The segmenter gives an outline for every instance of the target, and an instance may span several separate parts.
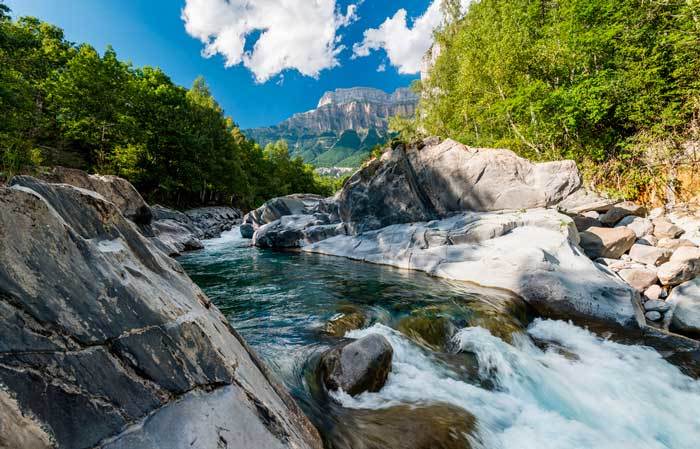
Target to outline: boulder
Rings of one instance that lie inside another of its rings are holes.
[[[590,218],[599,219],[600,213],[604,213],[608,211],[615,205],[621,202],[617,200],[605,198],[585,188],[580,188],[561,201],[557,206],[559,210],[567,214],[587,214],[591,212],[597,213]]]
[[[618,222],[617,227],[626,227],[634,232],[637,238],[641,238],[647,235],[652,234],[654,230],[654,226],[651,220],[645,218],[634,216],[627,216]]]
[[[241,223],[242,214],[240,210],[228,207],[206,207],[188,210],[184,214],[188,217],[199,232],[198,237],[202,239],[210,239],[220,237],[223,232],[230,231],[235,226]]]
[[[321,214],[313,215],[295,215],[285,216],[280,219],[268,224],[261,226],[253,235],[253,244],[262,248],[297,248],[305,244],[313,243],[339,235],[343,235],[347,232],[344,224],[329,224],[325,215]]]
[[[297,194],[272,199],[257,209],[246,214],[243,220],[243,223],[252,225],[255,230],[265,225],[276,221],[285,216],[294,215],[298,215],[313,214],[323,200],[321,196],[315,195]]]
[[[672,317],[669,328],[673,331],[694,336],[700,336],[700,278],[696,278],[673,289],[667,301],[672,306]]]
[[[626,283],[639,292],[642,292],[659,281],[657,274],[654,270],[632,268],[630,269],[624,269],[619,271],[618,274]]]
[[[670,260],[672,253],[670,250],[644,245],[634,244],[628,253],[633,261],[652,266],[658,266]]]
[[[242,238],[247,239],[252,239],[254,235],[255,231],[255,229],[253,225],[249,223],[243,223],[240,227],[240,231]]]
[[[649,212],[648,217],[650,220],[655,220],[660,218],[664,216],[666,212],[664,208],[663,207],[659,207],[653,209]]]
[[[659,267],[659,278],[663,285],[677,285],[693,279],[700,274],[700,248],[683,246],[677,249],[671,257],[670,261],[664,264]]]
[[[697,247],[694,243],[688,240],[684,239],[677,239],[663,238],[658,240],[656,246],[674,251],[681,247],[687,246],[690,247]]]
[[[656,311],[649,311],[651,312],[646,312],[645,316],[647,320],[654,322],[662,321],[663,316],[660,312]]]
[[[611,226],[616,224],[624,218],[630,216],[644,217],[647,213],[647,209],[632,202],[627,201],[615,205],[608,211],[600,217],[600,220],[603,224]]]
[[[592,227],[602,227],[602,223],[597,219],[589,217],[582,215],[576,215],[572,217],[576,227],[579,232],[583,232]]]
[[[644,296],[651,302],[658,300],[663,297],[664,292],[661,286],[655,284],[651,286],[644,291]]]
[[[49,184],[28,177],[8,188],[0,187],[0,385],[0,418],[26,422],[11,436],[20,447],[43,447],[48,438],[54,448],[102,448],[190,447],[193,441],[201,449],[217,449],[224,440],[228,447],[321,448],[320,438],[286,391],[271,378],[266,369],[205,295],[186,275],[178,263],[155,248],[115,203],[94,192],[64,184]]]
[[[140,225],[149,225],[152,219],[152,213],[148,205],[133,185],[124,179],[114,176],[92,175],[80,170],[61,167],[55,167],[48,173],[41,175],[41,179],[47,182],[65,184],[96,192],[108,201],[114,203],[125,217]],[[17,177],[13,183],[21,184],[21,177]]]
[[[416,312],[410,316],[403,318],[398,325],[398,330],[405,335],[416,342],[437,351],[444,351],[453,336],[457,330],[448,317],[432,315],[434,314]]]
[[[661,313],[665,313],[671,308],[671,304],[665,301],[653,300],[649,300],[644,305],[644,309],[649,312],[652,311],[656,311]]]
[[[580,244],[586,254],[592,259],[605,258],[619,259],[624,254],[635,244],[636,236],[633,231],[625,227],[619,228],[611,228],[593,227],[580,234]]]
[[[343,337],[350,331],[363,328],[367,321],[367,318],[362,311],[353,307],[346,307],[342,312],[337,314],[330,319],[323,328],[324,332],[332,336],[339,337]]]
[[[399,147],[385,153],[381,159],[374,160],[351,177],[337,196],[340,218],[349,225],[353,232],[359,233],[395,224],[426,221],[437,218],[443,218],[452,213],[466,211],[491,211],[555,206],[581,187],[580,175],[573,161],[534,164],[507,150],[469,148],[450,139],[438,144],[420,149]]]
[[[483,286],[506,289],[521,297],[542,315],[569,318],[576,316],[627,326],[636,326],[634,299],[637,295],[630,287],[606,269],[595,264],[582,254],[577,245],[578,235],[570,218],[553,210],[540,209],[521,212],[465,213],[438,221],[391,226],[356,236],[343,235],[300,247],[302,251],[346,257],[351,259],[426,272],[437,277],[472,282]],[[634,242],[633,231],[623,230],[631,235]]]
[[[636,243],[649,246],[657,246],[659,242],[657,238],[652,235],[644,235],[644,236],[638,239]]]
[[[687,210],[677,210],[667,215],[667,219],[674,224],[684,230],[684,238],[690,241],[696,246],[700,246],[700,212],[696,211],[694,213]]]
[[[391,364],[393,356],[393,350],[389,342],[384,336],[377,334],[371,334],[363,338],[330,350],[322,355],[319,368],[322,381],[328,390],[335,391],[340,389],[353,396],[366,392],[377,392],[383,387],[391,370]]]
[[[654,234],[657,238],[662,239],[666,238],[671,239],[675,239],[681,236],[685,231],[681,228],[675,225],[671,222],[665,219],[658,219],[653,221],[654,227]]]

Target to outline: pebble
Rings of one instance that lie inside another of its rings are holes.
[[[656,322],[660,321],[662,317],[661,313],[657,311],[650,311],[645,314],[646,317],[649,321]]]
[[[645,302],[644,307],[647,312],[658,312],[663,313],[667,312],[670,308],[669,304],[663,301],[653,300]]]

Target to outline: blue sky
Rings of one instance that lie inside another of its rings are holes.
[[[230,116],[244,128],[274,124],[294,113],[314,108],[323,92],[341,87],[368,86],[390,91],[409,84],[417,75],[410,73],[401,74],[398,70],[415,72],[415,65],[406,62],[410,52],[415,53],[416,45],[408,46],[408,41],[414,42],[421,17],[426,17],[432,0],[379,1],[375,0],[337,0],[336,7],[339,25],[336,30],[337,42],[333,44],[334,51],[346,47],[335,56],[338,66],[318,71],[318,78],[301,75],[297,69],[288,69],[278,73],[268,70],[263,76],[271,76],[266,82],[256,82],[255,76],[268,61],[251,62],[252,69],[240,64],[225,68],[227,51],[234,45],[222,37],[217,48],[222,51],[209,58],[202,57],[204,43],[188,33],[182,15],[186,0],[5,0],[15,16],[31,15],[59,26],[65,30],[67,38],[74,42],[87,42],[102,51],[108,45],[112,45],[120,57],[138,66],[146,65],[159,66],[178,84],[189,86],[198,75],[205,76],[215,96]],[[209,4],[228,9],[236,0],[188,0],[192,13],[191,21],[206,33],[228,24],[211,22],[228,21],[235,22],[239,15],[237,11],[225,11],[229,16],[207,9]],[[257,13],[271,29],[283,27],[291,29],[277,13],[274,7],[262,7]],[[310,21],[296,28],[299,35],[316,28],[310,13],[302,12],[296,22]],[[260,32],[254,31],[246,35],[245,50],[251,51]],[[290,49],[296,57],[291,59],[293,64],[306,59],[305,49]],[[290,35],[271,45],[272,51],[297,37]],[[256,0],[259,5],[272,5],[282,0]],[[374,29],[373,39],[364,40],[364,31]],[[304,8],[317,0],[298,0]],[[316,3],[331,3],[335,0],[320,0]],[[317,40],[313,33],[309,38],[313,44]],[[405,9],[405,18],[397,11]],[[386,71],[378,71],[379,66],[384,66]],[[266,56],[261,51],[259,60]],[[352,58],[354,52],[360,57]]]

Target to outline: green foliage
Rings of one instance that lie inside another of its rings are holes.
[[[65,40],[62,30],[33,18],[10,20],[9,11],[0,1],[0,109],[3,118],[0,122],[0,169],[6,176],[29,170],[40,164],[68,166],[103,173],[115,173],[132,181],[149,200],[180,206],[208,203],[229,203],[245,208],[255,207],[271,197],[295,193],[332,194],[332,186],[315,176],[313,169],[298,158],[291,158],[285,144],[275,144],[264,150],[244,137],[235,123],[225,115],[200,76],[189,90],[176,85],[160,69],[149,67],[135,68],[119,59],[110,46],[102,55],[89,45],[76,46]]]
[[[424,81],[420,125],[427,133],[455,138],[469,145],[511,148],[525,156],[541,160],[568,158],[607,170],[610,175],[621,165],[625,172],[638,171],[627,176],[629,184],[617,193],[627,196],[637,195],[647,180],[639,148],[646,143],[640,137],[682,141],[697,121],[700,99],[700,2],[693,0],[517,0],[510,1],[483,0],[472,3],[465,17],[448,26],[436,35],[441,51],[428,80]]]

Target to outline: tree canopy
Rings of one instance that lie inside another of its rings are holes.
[[[574,158],[602,181],[621,176],[625,180],[617,185],[620,195],[635,196],[649,179],[645,160],[649,148],[663,148],[668,159],[689,139],[697,139],[700,107],[700,2],[692,0],[482,0],[471,4],[467,13],[438,32],[436,38],[440,53],[428,79],[422,82],[421,127],[428,133],[455,138],[469,145],[510,148],[528,157],[543,160]]]
[[[3,118],[0,122],[0,165],[6,176],[41,165],[62,165],[106,174],[113,173],[129,179],[151,200],[179,206],[217,202],[250,208],[271,197],[301,192],[331,194],[333,186],[315,175],[312,167],[290,157],[283,144],[276,144],[264,149],[246,139],[232,119],[226,116],[212,95],[204,79],[199,77],[189,89],[178,86],[160,69],[152,67],[137,68],[119,59],[111,47],[101,54],[88,44],[76,45],[66,41],[62,29],[33,18],[11,19],[9,9],[0,1],[0,108]]]

